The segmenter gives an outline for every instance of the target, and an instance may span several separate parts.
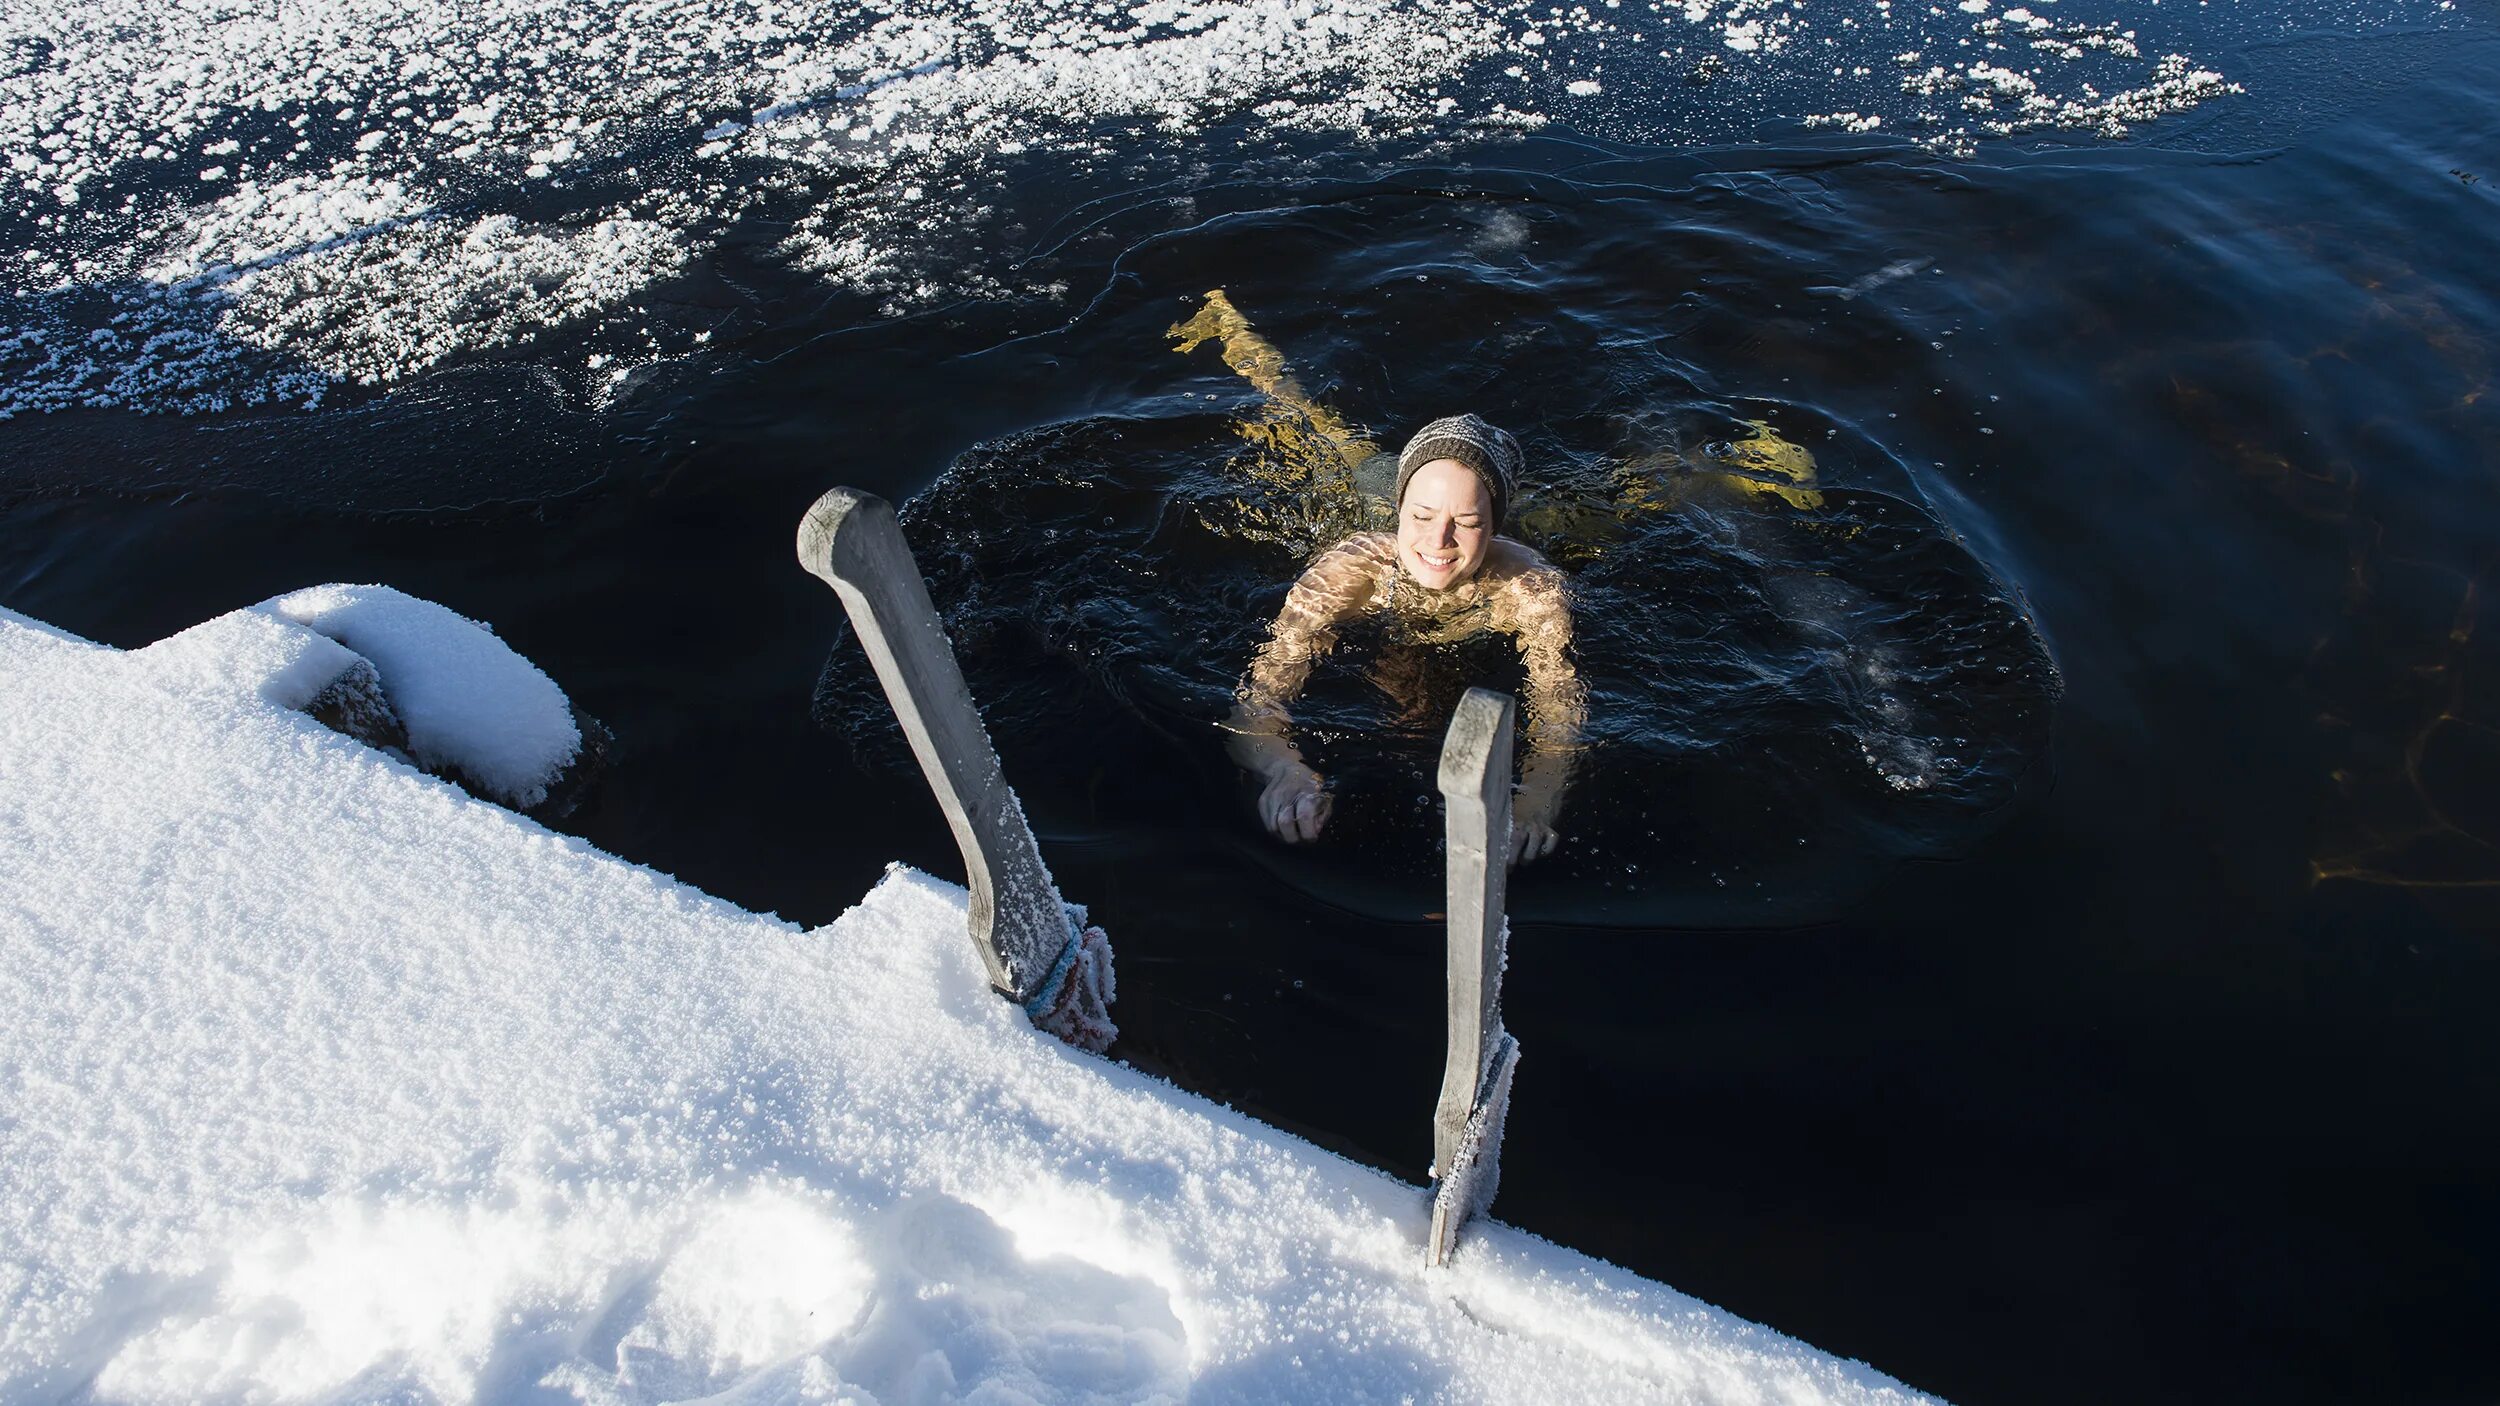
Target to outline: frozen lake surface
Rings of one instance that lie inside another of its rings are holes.
[[[2500,1114],[2488,1012],[2500,997],[2500,755],[2490,543],[2500,539],[2496,35],[2487,9],[2417,0],[2272,7],[2224,3],[1198,4],[99,4],[0,14],[0,605],[129,652],[316,581],[379,581],[493,625],[615,741],[564,833],[749,910],[824,930],[902,863],[952,875],[952,845],[876,715],[831,598],[788,557],[797,514],[837,480],[900,504],[1053,870],[1120,946],[1119,1059],[1417,1184],[1440,1042],[1438,901],[1414,747],[1350,678],[1309,709],[1345,788],[1338,842],[1289,853],[1261,839],[1211,724],[1299,556],[1262,485],[1271,406],[1206,348],[1180,356],[1167,332],[1221,287],[1319,404],[1384,444],[1457,409],[1518,429],[1531,459],[1523,518],[1580,591],[1593,746],[1554,858],[1519,877],[1508,1016],[1525,1046],[1500,1209],[1504,1219],[1957,1401],[2479,1401],[2500,1390],[2484,1336]],[[1811,469],[1813,486],[1765,494],[1764,464]]]

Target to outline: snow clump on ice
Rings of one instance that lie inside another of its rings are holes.
[[[536,806],[581,749],[582,736],[566,696],[548,675],[496,637],[490,628],[443,607],[382,586],[327,585],[300,590],[265,603],[260,609],[342,643],[374,665],[393,711],[405,727],[412,758],[428,770],[457,773],[491,798],[520,810]]]

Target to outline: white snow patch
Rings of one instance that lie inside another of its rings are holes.
[[[616,6],[601,0],[483,0],[450,13],[436,0],[352,0],[320,7],[199,0],[97,0],[60,15],[24,8],[1,27],[51,56],[0,91],[0,137],[45,208],[88,212],[0,268],[0,294],[112,289],[120,341],[73,356],[61,349],[87,331],[56,299],[0,328],[0,416],[85,405],[204,411],[272,400],[317,400],[322,379],[387,387],[459,357],[568,327],[624,339],[651,335],[629,305],[772,196],[811,182],[821,195],[786,245],[795,265],[904,309],[952,297],[1022,292],[974,270],[929,268],[927,247],[978,218],[1002,153],[1088,156],[1100,150],[1100,125],[1139,122],[1179,135],[1256,110],[1262,131],[1325,130],[1367,142],[1442,122],[1435,88],[1500,43],[1501,21],[1471,0],[1214,0],[1115,8],[916,0],[890,12],[823,0],[762,7],[735,0]],[[623,168],[629,199],[527,219],[509,212],[510,192],[599,161]],[[198,169],[199,197],[122,206],[123,188],[145,190],[153,162],[196,150],[227,159]],[[230,351],[227,340],[299,360],[315,375]],[[1537,120],[1505,109],[1466,120],[1504,130]]]
[[[373,663],[418,763],[432,770],[457,772],[502,803],[524,809],[544,799],[549,785],[579,753],[582,737],[567,699],[551,678],[482,625],[439,605],[378,585],[328,585],[296,591],[268,602],[259,608],[337,641]]]
[[[653,281],[683,266],[690,250],[665,224],[614,215],[574,230],[534,228],[509,215],[491,215],[465,225],[423,219],[376,229],[366,238],[342,241],[231,279],[220,292],[226,303],[220,329],[239,342],[290,354],[340,381],[387,385],[464,354],[504,347],[625,305]]]
[[[1881,1376],[1495,1222],[1474,1228],[1452,1271],[1422,1271],[1423,1193],[1121,1066],[1070,1052],[986,989],[959,889],[898,868],[840,920],[814,932],[742,911],[473,798],[285,708],[351,656],[275,610],[247,609],[127,654],[0,612],[0,1010],[0,1128],[0,1400],[513,1401],[1279,1400],[1901,1402],[1921,1399]],[[357,624],[414,610],[354,590],[306,617]]]

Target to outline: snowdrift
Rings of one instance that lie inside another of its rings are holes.
[[[1887,1379],[1583,1256],[1480,1222],[1450,1271],[1423,1271],[1424,1193],[1041,1033],[989,991],[965,936],[962,890],[898,867],[838,922],[812,932],[742,910],[546,829],[297,711],[364,664],[409,708],[409,737],[526,797],[570,743],[546,688],[506,663],[481,627],[378,588],[327,587],[221,617],[143,650],[115,651],[0,612],[0,1147],[0,1401],[870,1402],[1140,1400],[1886,1402],[1924,1400]]]

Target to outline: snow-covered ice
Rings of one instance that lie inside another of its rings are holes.
[[[1758,140],[1795,121],[1967,153],[1986,139],[2057,128],[2109,136],[2240,91],[2223,71],[2161,45],[2184,41],[2155,9],[2104,0],[2033,9],[1750,0],[1656,0],[1594,9],[1509,0],[902,0],[865,8],[835,0],[337,0],[91,0],[0,9],[0,228],[0,417],[92,406],[192,413],[271,403],[317,406],[337,387],[392,387],[451,364],[526,348],[594,404],[652,361],[701,354],[714,327],[667,292],[731,247],[766,246],[782,268],[903,313],[965,299],[1065,301],[1072,291],[1022,266],[1034,241],[1002,207],[1019,184],[1063,185],[1092,166],[1125,170],[1120,185],[1186,187],[1314,133],[1340,176],[1362,152],[1458,152],[1544,127],[1554,111],[1594,135],[1645,142]],[[2310,6],[2283,24],[2434,22],[2435,0],[2379,0],[2373,6]]]
[[[1040,1033],[986,988],[956,887],[898,868],[840,920],[813,932],[736,908],[473,797],[294,712],[367,650],[423,651],[424,631],[360,630],[360,609],[409,613],[369,588],[329,588],[220,617],[140,651],[106,649],[0,610],[0,619],[0,1224],[0,1399],[12,1402],[1212,1400],[1870,1402],[1922,1399],[1878,1374],[1494,1222],[1475,1226],[1451,1271],[1423,1271],[1424,1193]]]

